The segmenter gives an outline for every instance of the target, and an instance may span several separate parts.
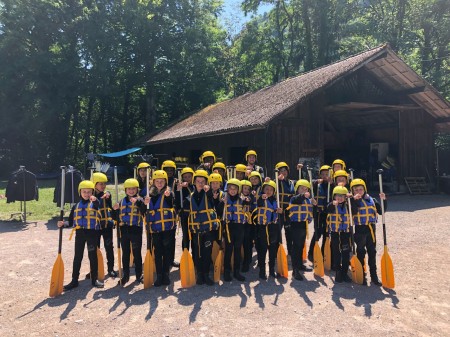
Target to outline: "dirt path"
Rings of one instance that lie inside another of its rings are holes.
[[[211,287],[197,286],[190,289],[181,289],[178,269],[171,270],[171,279],[176,282],[167,288],[153,288],[146,290],[132,282],[122,290],[116,286],[116,281],[107,278],[104,289],[99,290],[91,287],[89,281],[81,281],[80,287],[54,299],[48,299],[49,281],[52,267],[57,255],[57,232],[55,222],[42,222],[25,224],[0,222],[0,336],[26,335],[31,336],[84,336],[88,335],[109,336],[147,336],[155,333],[159,336],[248,336],[351,335],[362,334],[370,336],[390,335],[417,336],[448,336],[450,329],[450,287],[448,281],[450,274],[450,196],[441,195],[420,197],[400,196],[390,198],[387,216],[388,245],[394,264],[397,287],[394,292],[373,286],[365,287],[352,284],[334,284],[334,275],[316,279],[310,272],[303,282],[289,280],[259,282],[256,268],[246,275],[250,282],[222,284]],[[64,231],[63,254],[66,284],[70,279],[73,259],[73,241],[68,241],[69,230]],[[382,251],[382,227],[377,228],[378,264]],[[81,274],[88,272],[88,261],[85,253]],[[177,239],[177,248],[181,241],[179,232]],[[181,256],[179,247],[176,255]]]

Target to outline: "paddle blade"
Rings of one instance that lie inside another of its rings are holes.
[[[214,263],[214,282],[219,282],[220,280],[222,265],[223,258],[223,254],[222,250],[219,250]]]
[[[143,274],[144,280],[143,278],[144,284],[144,289],[146,289],[152,286],[154,282],[154,276],[153,261],[152,256],[149,249],[147,249],[147,250],[144,262],[144,267]]]
[[[323,256],[319,245],[317,241],[316,240],[314,247],[313,257],[314,263],[314,274],[318,276],[323,277],[324,275],[324,265]]]
[[[325,242],[324,253],[324,268],[325,270],[330,271],[331,269],[331,248],[330,241],[329,237],[327,237]]]
[[[361,263],[358,258],[354,255],[353,255],[350,261],[351,270],[352,274],[352,278],[353,282],[362,285],[364,280],[364,274],[363,267]]]
[[[180,272],[181,286],[184,288],[188,288],[194,285],[195,285],[196,281],[195,276],[195,271],[193,262],[192,257],[186,247],[183,252],[182,256],[180,260]]]
[[[280,243],[277,253],[277,273],[281,276],[286,278],[288,277],[288,273],[287,258],[285,250],[283,245],[281,244]]]
[[[392,261],[388,253],[388,250],[386,244],[384,247],[384,252],[381,258],[381,269],[382,283],[383,287],[390,289],[394,289],[395,285],[395,281],[393,265]]]
[[[218,241],[214,241],[213,244],[211,257],[214,264],[214,260],[215,262],[218,255],[220,248],[218,243],[216,242]]]
[[[306,239],[304,245],[304,246],[302,254],[302,260],[305,261],[307,260],[307,252],[306,243]]]
[[[102,253],[100,249],[100,248],[97,247],[97,258],[98,270],[98,274],[97,278],[98,280],[103,282],[105,277],[104,266],[104,262]]]
[[[64,264],[61,255],[59,253],[55,262],[52,270],[49,295],[51,297],[55,297],[61,294],[62,294],[63,290],[64,272]]]
[[[131,247],[130,248],[130,261],[129,265],[132,266],[133,266],[134,262],[134,257],[132,249],[132,245],[130,242]]]

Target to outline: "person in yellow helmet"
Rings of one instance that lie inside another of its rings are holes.
[[[263,193],[257,202],[257,207],[255,211],[255,218],[257,227],[256,231],[257,243],[257,250],[259,273],[259,278],[265,280],[267,279],[266,268],[266,259],[267,251],[269,251],[269,276],[275,278],[279,277],[275,271],[275,264],[277,253],[279,247],[280,235],[279,227],[277,222],[279,214],[283,212],[282,208],[278,206],[275,194],[277,187],[275,181],[268,180],[262,185]]]
[[[106,189],[107,177],[104,173],[98,172],[94,172],[92,178],[95,187],[95,191],[94,195],[99,202],[99,218],[101,226],[98,239],[98,247],[100,248],[101,237],[103,237],[104,247],[106,252],[107,262],[108,276],[113,278],[117,277],[117,273],[114,269],[114,258],[113,235],[113,230],[114,224],[111,213],[112,209],[111,195]]]
[[[207,171],[203,170],[196,170],[193,177],[193,181],[195,187],[188,200],[186,200],[189,206],[189,213],[188,224],[193,242],[193,258],[197,273],[197,277],[196,281],[198,285],[206,284],[209,285],[214,285],[214,281],[209,276],[211,264],[211,260],[212,246],[215,239],[214,231],[218,230],[220,226],[220,221],[214,208],[214,202],[212,193],[208,181],[209,175]]]
[[[294,181],[289,179],[289,175],[290,171],[288,164],[285,162],[280,162],[276,164],[275,169],[278,170],[278,186],[280,198],[280,206],[283,210],[283,213],[279,216],[280,231],[284,227],[287,249],[288,255],[292,257],[292,246],[293,244],[291,232],[290,221],[287,210],[286,210],[289,205],[290,198],[295,194]],[[282,239],[280,234],[280,240]]]
[[[343,186],[336,186],[333,190],[333,200],[327,207],[327,225],[331,233],[331,247],[333,259],[334,269],[336,271],[335,282],[340,283],[344,281],[347,282],[351,282],[351,279],[348,274],[351,246],[351,238],[350,227],[351,223],[347,203],[348,203],[347,199],[350,195],[347,188]],[[356,208],[352,207],[352,213],[356,212]]]
[[[243,248],[244,254],[242,263],[242,267],[241,271],[245,273],[250,270],[250,265],[252,261],[253,249],[253,243],[255,239],[255,233],[256,235],[255,226],[252,220],[252,213],[256,206],[256,197],[252,193],[253,184],[248,180],[241,180],[241,191],[242,197],[248,199],[249,202],[243,204],[243,209],[247,220],[244,226]],[[259,174],[255,170],[254,173]]]
[[[262,166],[257,165],[257,154],[255,150],[248,150],[246,153],[245,157],[247,173],[247,176],[249,176],[251,172],[255,171],[259,173],[263,179],[264,177],[264,170]]]
[[[292,249],[292,256],[293,278],[297,280],[303,280],[303,278],[299,271],[311,271],[312,269],[304,265],[302,261],[302,254],[304,247],[306,238],[307,226],[313,219],[313,206],[317,203],[315,199],[311,199],[311,185],[309,181],[304,179],[297,180],[295,187],[295,194],[291,199],[287,209],[290,220],[293,244]]]
[[[92,286],[99,288],[104,288],[103,282],[97,280],[98,274],[97,246],[98,236],[101,227],[99,219],[99,204],[98,200],[94,195],[94,183],[88,180],[80,181],[78,189],[80,201],[73,205],[68,220],[70,226],[75,232],[75,253],[73,263],[72,279],[70,283],[64,286],[64,291],[68,291],[79,286],[78,282],[84,251],[84,247],[87,246],[88,254],[90,265],[90,275]],[[58,227],[64,227],[64,221],[58,221]]]
[[[130,252],[132,247],[135,265],[136,281],[138,283],[143,283],[142,272],[142,244],[143,216],[146,211],[146,206],[143,199],[138,195],[139,187],[139,182],[135,179],[131,178],[126,180],[123,185],[126,196],[119,202],[113,205],[113,209],[117,212],[115,217],[119,219],[121,245],[123,254],[122,255],[123,276],[120,282],[123,287],[129,281],[130,273]]]
[[[357,212],[353,213],[353,219],[355,227],[354,240],[355,240],[357,256],[362,265],[364,266],[364,258],[367,250],[369,269],[372,283],[378,286],[382,286],[377,276],[376,253],[376,225],[378,218],[378,214],[382,214],[380,202],[368,194],[366,185],[363,179],[356,178],[351,181],[351,190],[353,197],[351,201],[353,208],[357,208]],[[384,209],[387,209],[386,197],[384,193],[379,194],[380,199],[384,204]],[[367,285],[367,280],[364,272],[364,285]]]
[[[244,237],[244,226],[247,221],[247,218],[244,209],[244,205],[249,204],[251,199],[247,198],[241,198],[240,192],[241,188],[241,183],[237,178],[228,179],[227,191],[224,202],[223,209],[225,224],[224,236],[225,242],[224,269],[224,281],[229,282],[232,280],[231,273],[231,256],[234,255],[233,274],[234,278],[241,282],[245,281],[245,277],[240,273],[241,263],[241,248]]]
[[[200,160],[200,164],[197,168],[197,170],[203,170],[207,171],[208,175],[212,173],[212,168],[215,162],[216,162],[216,158],[215,154],[211,151],[208,150],[203,152],[199,159]]]
[[[322,255],[324,255],[325,244],[325,240],[328,235],[326,223],[326,219],[327,215],[326,211],[328,203],[332,200],[331,193],[335,185],[332,176],[332,171],[330,165],[322,165],[319,170],[319,178],[314,180],[313,181],[313,190],[317,200],[317,205],[314,209],[314,233],[311,237],[310,247],[308,253],[308,259],[313,263],[313,254],[315,242],[320,240],[321,237],[323,237],[321,249],[322,251]],[[330,186],[328,189],[328,183]]]
[[[151,168],[150,164],[146,162],[140,162],[136,168],[137,172],[136,179],[139,183],[139,194],[143,199],[146,195],[148,186],[146,186],[147,169],[148,170],[152,169]]]
[[[182,230],[182,247],[183,251],[186,247],[189,251],[191,245],[191,241],[189,235],[188,226],[189,204],[188,199],[193,191],[194,190],[193,181],[194,170],[190,167],[186,167],[181,170],[181,182],[178,182],[177,187],[177,192],[175,193],[177,209],[180,209],[179,213]]]
[[[170,284],[169,272],[173,257],[173,249],[175,238],[176,218],[174,206],[175,195],[168,186],[168,176],[166,172],[162,170],[157,170],[153,173],[152,180],[152,185],[149,190],[149,197],[144,200],[148,207],[145,212],[145,216],[146,226],[150,226],[149,230],[152,235],[152,242],[154,249],[154,254],[157,277],[153,285],[157,287]]]
[[[167,173],[168,180],[167,184],[171,191],[175,191],[178,180],[175,176],[175,173],[177,169],[176,164],[174,161],[170,160],[166,160],[162,163],[161,168],[161,170],[163,170]],[[179,262],[175,260],[176,237],[176,232],[175,230],[170,232],[173,236],[172,241],[171,239],[172,244],[172,248],[171,265],[176,268],[179,268]],[[176,209],[177,213],[180,209]]]

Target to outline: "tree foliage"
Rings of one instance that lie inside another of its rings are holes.
[[[214,0],[0,0],[0,136],[0,175],[4,175],[22,163],[40,171],[53,169],[65,162],[80,163],[88,152],[98,153],[123,149],[135,140],[209,104],[255,90],[387,42],[403,57],[408,64],[438,89],[445,97],[450,98],[450,1],[443,0],[242,0],[242,11],[252,16],[237,34],[231,35],[219,21],[222,3]],[[271,8],[267,13],[257,14],[258,7],[269,4]]]

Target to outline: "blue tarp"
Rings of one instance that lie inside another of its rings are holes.
[[[141,150],[141,148],[140,147],[136,147],[134,148],[133,148],[117,152],[111,153],[97,154],[100,156],[113,158],[118,157],[124,156],[135,152]]]

